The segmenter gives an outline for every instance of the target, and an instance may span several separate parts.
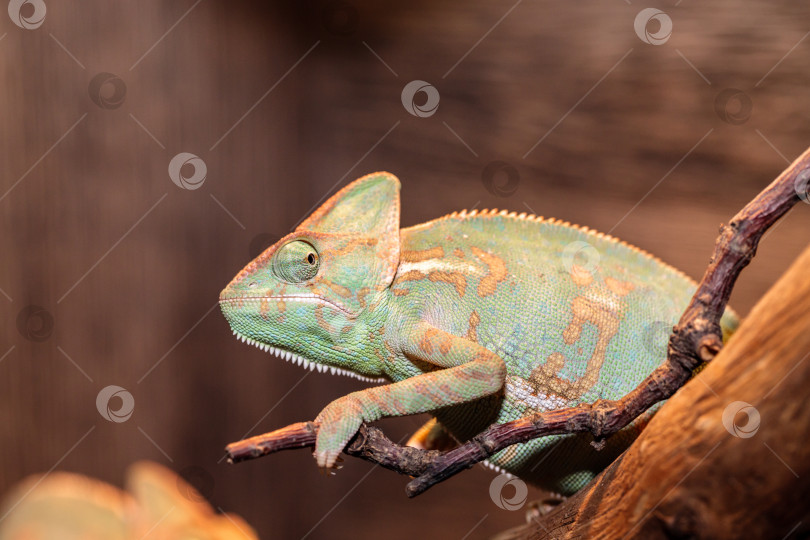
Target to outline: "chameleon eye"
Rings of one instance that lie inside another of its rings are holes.
[[[318,271],[320,262],[318,253],[312,245],[304,241],[296,240],[282,246],[276,253],[273,260],[273,272],[282,280],[292,283],[298,283],[309,280],[315,277]]]

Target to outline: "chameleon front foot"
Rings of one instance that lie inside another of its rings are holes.
[[[315,447],[313,455],[319,468],[328,471],[335,469],[340,454],[357,432],[363,422],[362,409],[359,401],[350,394],[328,404],[313,422],[319,426]]]

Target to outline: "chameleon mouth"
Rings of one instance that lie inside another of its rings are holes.
[[[233,334],[243,342],[250,344],[264,351],[278,356],[289,362],[289,361],[311,371],[317,370],[322,373],[329,371],[333,375],[337,374],[352,377],[367,382],[380,384],[390,382],[384,377],[374,378],[363,376],[349,370],[319,363],[287,350],[278,347],[274,347],[243,335],[233,329]]]

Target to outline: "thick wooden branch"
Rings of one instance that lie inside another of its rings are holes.
[[[539,521],[499,536],[499,540],[510,538],[554,539],[561,538],[803,538],[810,533],[810,412],[808,405],[810,374],[810,246],[756,306],[734,336],[710,365],[663,406],[633,445],[590,484]]]
[[[400,447],[383,436],[367,437],[371,431],[366,427],[352,441],[345,452],[415,477],[408,485],[405,492],[411,497],[489,457],[508,446],[542,436],[586,431],[592,433],[597,447],[610,435],[616,433],[653,405],[672,396],[689,378],[696,367],[712,359],[722,347],[719,322],[739,273],[753,259],[761,235],[801,199],[796,186],[807,187],[799,181],[810,174],[810,148],[734,217],[729,224],[722,226],[712,259],[692,299],[670,337],[667,360],[629,394],[617,401],[603,401],[544,413],[507,423],[494,425],[456,449],[443,453],[432,453]],[[316,425],[310,424],[308,438],[302,438],[296,424],[287,428],[229,445],[229,457],[235,462],[280,450],[314,445]]]

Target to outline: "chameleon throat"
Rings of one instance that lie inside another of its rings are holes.
[[[243,342],[253,345],[264,351],[278,356],[284,359],[311,371],[316,369],[322,373],[328,370],[332,375],[337,374],[352,377],[365,382],[376,383],[380,384],[391,382],[384,377],[376,378],[365,377],[354,372],[333,366],[328,366],[305,358],[290,351],[268,345],[255,340],[241,334],[236,331],[232,331],[234,335]]]

